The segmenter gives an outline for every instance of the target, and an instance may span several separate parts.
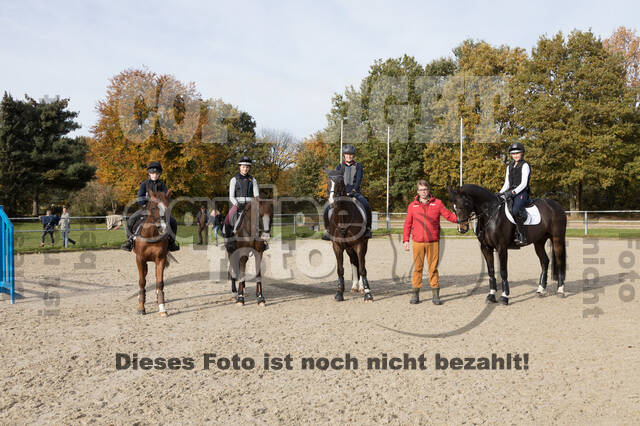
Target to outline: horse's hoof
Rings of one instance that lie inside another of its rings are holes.
[[[264,301],[259,301],[258,304],[259,307],[264,307],[266,306],[266,302],[263,300]]]
[[[538,297],[541,298],[545,297],[549,294],[545,291],[542,292],[538,291],[537,294]]]
[[[159,312],[159,316],[162,317],[167,317],[168,315],[169,314],[165,311],[161,312]]]
[[[501,296],[500,299],[500,303],[501,305],[505,305],[505,306],[509,304],[509,300],[508,297]]]
[[[342,293],[341,292],[337,292],[334,298],[337,302],[344,301],[344,297]]]
[[[238,293],[234,292],[233,291],[231,300],[233,301],[237,300],[237,294]]]
[[[358,293],[358,289],[356,287],[352,287],[351,292],[354,293]]]
[[[489,294],[486,299],[486,302],[489,303],[497,303],[496,299],[494,294]]]
[[[364,289],[362,288],[357,291],[362,294],[363,292],[364,294]]]
[[[566,293],[562,292],[558,292],[557,295],[558,297],[562,298],[566,298]]]
[[[373,302],[373,295],[372,297],[371,293],[365,293],[364,297],[364,301],[367,302]]]
[[[244,304],[244,297],[240,296],[241,297],[237,297],[236,301],[236,305],[243,306]]]
[[[146,313],[146,311],[144,310],[137,310],[137,314],[140,315],[145,315]]]

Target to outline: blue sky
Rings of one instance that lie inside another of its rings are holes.
[[[332,95],[350,85],[358,85],[375,59],[411,55],[424,64],[436,58],[451,55],[451,49],[467,38],[482,39],[494,45],[506,44],[531,49],[542,34],[568,33],[573,29],[589,29],[606,39],[619,25],[638,29],[639,2],[546,1],[442,2],[399,1],[393,2],[363,1],[220,2],[204,1],[130,3],[114,1],[94,2],[10,2],[0,0],[0,88],[19,98],[25,93],[37,98],[58,95],[71,98],[71,108],[80,112],[81,134],[88,134],[96,119],[95,104],[104,97],[109,78],[125,69],[146,66],[154,72],[172,74],[183,82],[194,82],[204,98],[220,98],[250,113],[261,127],[287,131],[298,137],[305,137],[324,127]]]

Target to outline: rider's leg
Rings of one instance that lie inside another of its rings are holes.
[[[127,236],[127,240],[121,245],[121,249],[127,251],[131,251],[134,245],[135,235],[136,235],[141,223],[141,219],[143,216],[143,210],[138,210],[128,218],[125,228]]]
[[[176,251],[180,249],[180,248],[176,241],[177,233],[177,223],[176,219],[172,216],[170,216],[170,221],[169,219],[171,232],[169,233],[168,240],[169,251]]]
[[[524,245],[528,244],[524,222],[526,221],[526,215],[525,206],[528,201],[528,195],[525,190],[514,198],[512,213],[515,223],[516,221],[517,234],[517,238],[516,243],[520,245]]]
[[[371,238],[372,215],[371,208],[369,204],[367,199],[361,194],[357,193],[356,197],[361,204],[362,204],[364,209],[365,209],[367,224],[366,225],[365,238]]]
[[[230,208],[230,209],[225,219],[223,229],[223,237],[225,246],[229,252],[234,251],[235,247],[234,242],[232,238],[233,230],[233,225],[231,224],[231,220],[239,208],[235,205]]]

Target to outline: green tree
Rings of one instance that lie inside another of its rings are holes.
[[[511,81],[510,91],[512,106],[509,130],[512,139],[525,141],[527,148],[527,157],[534,170],[533,180],[541,191],[565,191],[569,196],[570,210],[581,210],[584,189],[587,185],[600,190],[609,190],[618,182],[625,180],[625,165],[638,154],[638,144],[633,140],[638,119],[633,93],[627,87],[624,61],[620,55],[611,55],[591,32],[573,31],[566,40],[560,32],[551,38],[541,37],[531,55]]]

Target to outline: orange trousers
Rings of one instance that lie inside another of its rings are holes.
[[[424,261],[426,256],[429,276],[429,283],[431,288],[439,288],[438,271],[437,267],[439,260],[439,241],[432,242],[413,242],[413,254],[414,268],[412,278],[412,288],[421,288],[422,284],[422,275],[424,267]]]

